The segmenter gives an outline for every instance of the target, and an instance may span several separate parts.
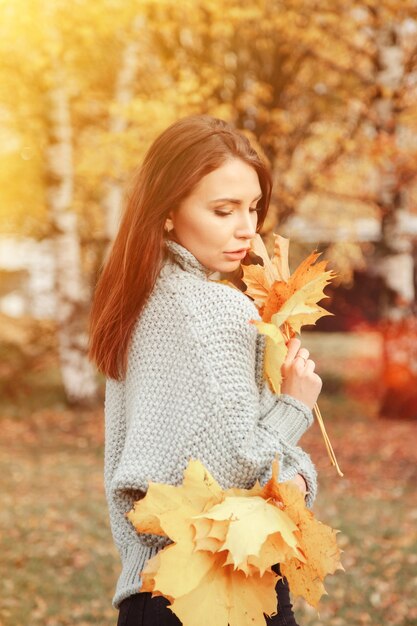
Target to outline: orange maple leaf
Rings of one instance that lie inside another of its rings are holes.
[[[251,243],[252,249],[262,258],[264,266],[256,265],[242,266],[243,272],[243,281],[247,287],[246,294],[253,298],[258,307],[262,320],[267,323],[271,322],[273,316],[280,313],[275,319],[275,324],[279,327],[284,326],[282,331],[288,338],[301,330],[301,326],[314,323],[323,316],[332,314],[319,306],[318,302],[327,296],[323,290],[335,275],[332,270],[326,271],[327,260],[315,263],[321,253],[313,252],[303,261],[291,276],[289,272],[288,257],[289,240],[274,234],[275,238],[274,256],[271,261],[259,233]]]
[[[264,362],[264,374],[273,392],[279,394],[281,389],[282,377],[281,369],[287,353],[286,341],[301,331],[302,326],[312,324],[325,315],[334,315],[320,306],[318,302],[327,296],[323,290],[335,275],[333,271],[326,270],[327,261],[316,262],[321,253],[312,252],[291,275],[288,260],[289,240],[275,234],[274,253],[271,260],[261,238],[258,233],[251,242],[252,251],[263,260],[263,265],[242,266],[243,272],[243,281],[248,289],[244,292],[254,300],[262,320],[250,320],[257,328],[260,333],[266,335]],[[317,403],[314,408],[330,459],[340,476],[344,476],[339,467],[319,410]]]
[[[296,596],[302,596],[310,605],[317,607],[321,596],[326,593],[323,583],[324,578],[338,569],[345,571],[340,561],[341,552],[337,544],[336,536],[339,531],[335,530],[316,519],[312,511],[306,508],[304,498],[300,490],[294,485],[290,483],[278,483],[278,463],[274,461],[272,469],[272,479],[264,487],[263,497],[271,497],[281,503],[282,509],[292,520],[298,528],[299,549],[305,558],[301,559],[293,557],[281,562],[280,568],[282,575],[286,577],[291,591]]]
[[[332,271],[326,271],[326,261],[316,262],[321,253],[313,252],[303,261],[291,276],[288,261],[289,240],[275,234],[274,256],[270,259],[261,237],[258,233],[251,242],[251,249],[263,260],[263,266],[259,265],[242,266],[243,274],[242,280],[246,285],[247,289],[245,293],[253,299],[263,321],[251,320],[261,334],[267,335],[265,350],[264,373],[273,391],[279,393],[282,380],[281,369],[287,351],[285,345],[286,340],[300,332],[302,326],[312,324],[325,315],[333,315],[317,304],[326,296],[323,290],[335,275]]]

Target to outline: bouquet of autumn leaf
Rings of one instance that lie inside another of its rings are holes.
[[[173,541],[150,559],[141,574],[142,585],[139,591],[165,596],[171,603],[168,607],[185,626],[265,626],[265,614],[271,616],[278,610],[275,586],[280,577],[272,570],[272,566],[279,563],[281,574],[287,578],[292,594],[303,597],[315,608],[325,590],[322,581],[326,575],[343,568],[340,562],[340,552],[336,540],[336,531],[315,519],[313,513],[306,508],[303,496],[298,488],[290,483],[278,483],[278,459],[272,464],[272,478],[262,488],[258,482],[250,489],[231,488],[223,491],[199,460],[191,460],[185,470],[183,483],[178,486],[150,482],[145,498],[137,502],[127,516],[138,532],[167,536]]]
[[[246,286],[245,293],[253,299],[263,321],[250,320],[257,328],[260,333],[266,335],[264,374],[274,393],[280,393],[282,380],[281,367],[284,362],[287,351],[286,342],[301,331],[301,326],[315,324],[317,320],[326,315],[333,315],[317,304],[322,299],[327,297],[323,290],[335,275],[332,271],[326,271],[326,261],[316,262],[321,253],[312,252],[291,275],[288,260],[289,240],[274,233],[274,254],[271,260],[259,233],[251,241],[251,251],[262,260],[262,265],[242,265],[243,275],[242,280]],[[319,408],[316,403],[314,409],[326,446],[328,454],[339,475],[343,476],[325,428]]]

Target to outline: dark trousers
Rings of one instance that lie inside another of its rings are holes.
[[[157,596],[153,598],[149,592],[135,593],[121,602],[117,626],[181,626],[181,623],[173,612],[166,608],[169,603],[167,599],[161,596]],[[266,618],[265,623],[269,626],[298,626],[294,616],[290,599],[288,585],[286,579],[282,579],[277,582],[276,587],[278,610],[278,614],[270,618]],[[273,570],[279,574],[279,566],[274,566]]]

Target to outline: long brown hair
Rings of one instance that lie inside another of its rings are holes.
[[[119,229],[98,280],[90,313],[89,346],[88,356],[102,373],[117,380],[123,379],[126,373],[129,342],[135,324],[153,288],[161,268],[164,256],[164,225],[169,212],[176,209],[205,175],[218,168],[231,158],[239,158],[254,168],[257,172],[263,196],[259,203],[257,230],[261,228],[268,209],[272,185],[269,169],[245,137],[224,121],[207,115],[194,115],[179,120],[166,129],[154,142],[149,149],[129,195]]]

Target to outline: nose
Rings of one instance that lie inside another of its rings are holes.
[[[236,230],[235,235],[237,239],[251,239],[255,236],[256,232],[256,224],[253,219],[251,214],[247,213],[242,216],[239,222],[238,226]]]

